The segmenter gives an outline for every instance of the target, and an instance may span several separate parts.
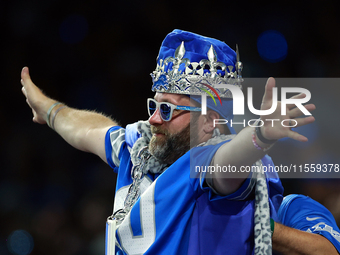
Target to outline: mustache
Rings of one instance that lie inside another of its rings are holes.
[[[162,129],[163,128],[152,126],[151,125],[151,130],[152,134],[158,133],[163,134],[167,136],[168,134],[168,132],[167,131]]]

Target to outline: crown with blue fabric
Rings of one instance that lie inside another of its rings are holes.
[[[201,104],[201,95],[206,94],[210,95],[207,99],[207,107],[219,113],[221,117],[225,118],[228,122],[227,124],[232,133],[236,133],[229,124],[233,116],[233,104],[232,95],[229,89],[217,88],[216,85],[222,84],[233,85],[242,88],[241,83],[243,81],[241,72],[243,67],[240,61],[238,50],[234,51],[225,43],[219,40],[199,35],[191,32],[176,29],[168,34],[162,43],[157,60],[157,66],[155,71],[151,74],[153,81],[152,91],[157,92],[183,94],[187,95],[197,102]],[[213,97],[217,97],[218,94],[221,104],[217,103]]]
[[[176,29],[167,35],[161,46],[157,60],[157,66],[155,71],[151,74],[153,81],[152,90],[156,92],[174,93],[178,94],[199,95],[205,93],[222,98],[233,98],[229,89],[215,87],[219,84],[226,84],[241,87],[242,77],[242,64],[239,60],[238,54],[222,41],[193,33]]]

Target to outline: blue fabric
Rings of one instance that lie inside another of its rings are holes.
[[[334,246],[340,254],[340,231],[333,216],[329,211],[329,210],[319,203],[309,197],[302,195],[293,194],[285,197],[279,209],[278,214],[279,222],[289,227],[312,233],[319,234],[323,236],[329,240]]]
[[[214,152],[219,145],[214,146],[207,146],[200,148],[194,148],[180,158],[160,175],[148,175],[147,178],[151,183],[131,210],[130,219],[124,221],[116,232],[118,243],[123,247],[121,251],[117,246],[117,254],[126,254],[128,250],[133,250],[132,254],[188,254],[190,233],[192,224],[195,218],[194,209],[199,206],[201,197],[208,195],[209,193],[202,190],[200,186],[200,179],[190,177],[190,165],[197,163],[190,158],[190,153],[194,153],[199,149],[202,154],[199,161],[207,165],[211,162]],[[247,191],[252,187],[251,186],[243,186],[237,191],[249,195],[242,198],[246,201],[232,201],[227,198],[220,198],[218,203],[225,202],[228,206],[220,209],[236,217],[230,219],[235,223],[229,223],[234,226],[239,224],[241,219],[240,215],[249,215],[243,220],[247,222],[249,230],[254,228],[252,219],[254,211],[252,201],[252,193]],[[125,198],[124,192],[132,182],[131,175],[131,165],[129,149],[127,141],[121,144],[119,151],[115,152],[108,150],[107,158],[112,157],[112,152],[119,154],[120,166],[111,165],[112,160],[108,160],[111,167],[118,168],[118,174],[116,188],[115,207],[117,200]],[[154,228],[155,236],[146,247],[142,248],[145,242],[141,243]],[[139,136],[127,133],[137,131],[132,128],[126,129],[125,138]],[[111,142],[109,133],[105,139],[106,146],[110,147]],[[149,212],[143,216],[141,215],[145,210]]]
[[[228,66],[235,66],[236,59],[236,55],[235,51],[230,48],[227,44],[219,40],[212,38],[207,37],[197,34],[177,29],[175,29],[170,33],[166,36],[162,43],[158,56],[158,64],[160,59],[164,59],[169,56],[174,57],[176,50],[181,43],[184,42],[185,50],[185,54],[183,58],[186,58],[190,60],[190,62],[199,62],[203,59],[208,59],[207,54],[212,44],[216,52],[217,56],[217,62],[222,62]],[[172,70],[172,65],[170,64],[165,67],[165,71]],[[184,69],[184,64],[179,68],[182,72]]]
[[[232,255],[247,254],[253,254],[254,242],[254,200],[249,199],[245,201],[219,200],[209,201],[209,197],[208,193],[204,193],[197,201],[193,215],[188,254],[193,255],[224,254]]]
[[[253,189],[244,189],[244,185],[249,187],[249,177],[239,190],[228,196],[229,199],[220,199],[223,197],[207,192],[203,193],[197,200],[193,215],[188,252],[189,255],[226,254],[230,255],[249,254],[254,254],[254,217],[255,195]],[[267,178],[269,201],[271,218],[277,220],[277,211],[282,201],[283,187],[277,173],[265,173]],[[266,155],[262,160],[263,165],[273,165],[271,158]],[[237,199],[236,201],[230,199]]]
[[[118,169],[114,164],[111,157],[107,155],[111,155],[112,153],[112,148],[110,140],[110,133],[121,128],[122,127],[116,126],[113,127],[112,126],[106,134],[105,141],[109,141],[110,142],[105,142],[105,146],[106,158],[109,165],[113,168],[115,173],[119,172],[118,171]]]
[[[136,140],[141,136],[137,129],[137,127],[136,123],[134,123],[126,126],[126,136],[125,134],[126,140],[126,144],[131,148]]]
[[[216,145],[210,145],[202,147],[197,147],[191,150],[190,157],[191,155],[191,178],[200,178],[200,186],[202,190],[206,191],[209,195],[209,200],[224,199],[235,199],[242,200],[249,196],[251,189],[248,189],[252,175],[250,174],[243,184],[241,188],[230,195],[221,197],[216,194],[208,187],[204,186],[205,182],[204,183],[206,172],[201,171],[201,173],[196,170],[196,167],[205,167],[210,166],[211,161],[206,161],[206,157],[213,158],[217,150],[224,144],[231,140],[227,140]],[[205,149],[209,147],[209,150]],[[199,176],[200,173],[203,176]]]

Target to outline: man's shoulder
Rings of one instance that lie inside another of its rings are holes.
[[[307,196],[303,195],[296,194],[292,194],[285,197],[279,209],[278,214],[280,220],[283,224],[288,225],[294,224],[298,222],[310,222],[316,220],[335,222],[334,218],[328,209],[324,206],[318,202]]]
[[[108,131],[108,135],[111,139],[111,143],[115,141],[118,137],[120,137],[119,141],[124,140],[128,146],[128,147],[132,148],[134,144],[138,139],[141,135],[137,127],[138,122],[133,123],[129,124],[124,128],[119,126],[117,126],[111,127]]]
[[[132,148],[134,144],[138,139],[142,135],[138,132],[137,125],[138,123],[136,122],[131,124],[130,124],[126,126],[125,131],[125,138],[127,145],[131,148]]]

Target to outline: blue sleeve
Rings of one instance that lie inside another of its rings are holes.
[[[120,164],[119,157],[120,151],[122,147],[123,143],[125,143],[125,129],[122,129],[124,128],[118,126],[114,126],[109,129],[106,134],[105,139],[105,144],[106,158],[108,163],[110,167],[114,169],[114,172],[118,173],[119,162]]]
[[[306,196],[293,194],[285,197],[279,209],[278,214],[279,220],[283,225],[311,233],[319,234],[323,236],[329,240],[340,253],[340,231],[333,216],[328,209],[319,203],[312,199]]]
[[[129,148],[132,148],[134,144],[137,140],[137,139],[141,137],[141,134],[138,132],[137,127],[137,121],[136,123],[130,124],[126,126],[126,131],[125,135],[126,143]]]
[[[127,125],[126,129],[121,127],[117,126],[112,127],[107,131],[105,139],[105,144],[106,158],[109,165],[113,168],[116,173],[118,172],[118,168],[120,164],[120,160],[122,156],[122,152],[124,149],[128,153],[136,141],[140,136],[138,132],[136,123]]]
[[[216,145],[211,145],[200,147],[193,148],[190,155],[191,173],[191,178],[200,178],[200,186],[203,191],[209,192],[209,200],[213,201],[218,199],[239,200],[243,200],[247,198],[251,193],[255,185],[255,181],[253,177],[251,172],[248,177],[239,189],[233,193],[229,195],[225,196],[218,195],[213,189],[206,184],[206,172],[204,168],[210,166],[212,160],[217,150],[225,143],[231,140],[227,140]],[[197,175],[196,167],[203,167],[201,173]]]

